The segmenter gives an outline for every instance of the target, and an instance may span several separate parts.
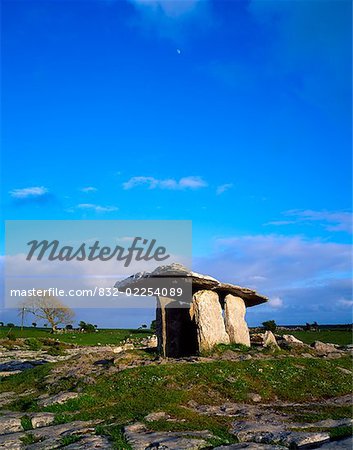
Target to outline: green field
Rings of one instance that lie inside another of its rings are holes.
[[[44,338],[53,338],[65,343],[87,346],[106,345],[116,345],[128,338],[132,339],[145,337],[151,335],[151,330],[121,329],[103,329],[92,333],[78,332],[72,331],[74,332],[58,333],[52,334],[49,329],[44,328],[24,327],[23,330],[19,327],[10,328],[3,326],[5,327],[0,327],[0,339],[6,339],[9,333],[9,332],[16,338],[35,338],[39,339]]]
[[[152,334],[152,330],[120,329],[101,329],[94,333],[73,332],[59,333],[51,334],[50,329],[44,328],[24,327],[22,331],[20,327],[15,327],[10,330],[16,338],[55,338],[61,342],[86,346],[105,345],[114,345],[119,343],[127,338],[142,338]],[[289,331],[279,331],[278,334],[291,334],[305,343],[310,344],[317,340],[324,342],[342,345],[353,344],[353,334],[351,331],[341,330],[305,331]],[[0,339],[5,339],[10,331],[8,327],[0,327]]]
[[[278,334],[290,334],[307,344],[311,344],[315,341],[319,341],[327,343],[331,343],[335,344],[344,345],[353,344],[353,334],[351,331],[337,330],[324,330],[320,331],[282,331]]]

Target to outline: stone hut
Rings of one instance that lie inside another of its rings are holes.
[[[159,267],[152,272],[139,273],[124,280],[116,283],[115,287],[124,292],[128,289],[154,288],[166,288],[163,292],[171,292],[171,286],[175,289],[181,288],[183,295],[157,296],[156,319],[156,329],[159,352],[167,357],[176,357],[196,355],[204,350],[208,350],[220,343],[235,343],[250,346],[250,339],[248,327],[245,320],[246,308],[254,306],[268,301],[268,298],[259,294],[254,290],[227,283],[223,283],[212,277],[193,272],[178,263]]]

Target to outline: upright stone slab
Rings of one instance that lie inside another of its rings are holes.
[[[193,302],[190,311],[191,318],[195,321],[197,329],[197,334],[199,347],[199,351],[212,349],[216,345],[222,343],[226,344],[229,343],[229,337],[226,332],[220,303],[218,294],[212,291],[204,290],[196,292],[193,296]]]
[[[244,302],[242,298],[238,297],[228,294],[225,298],[224,308],[225,320],[225,327],[228,334],[231,343],[242,344],[250,347],[250,336],[247,324],[245,320],[246,307]]]

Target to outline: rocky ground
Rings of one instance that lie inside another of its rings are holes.
[[[10,349],[6,347],[0,347],[0,377],[7,381],[12,374],[22,373],[28,375],[28,390],[21,390],[3,390],[0,394],[0,448],[13,449],[105,449],[114,448],[140,450],[224,449],[273,450],[314,448],[333,449],[352,449],[352,438],[335,439],[341,436],[338,431],[352,427],[352,417],[335,417],[306,422],[305,417],[340,407],[350,408],[352,399],[350,394],[305,402],[265,401],[259,393],[250,392],[244,402],[202,403],[192,400],[181,406],[187,416],[224,420],[229,426],[229,433],[234,443],[226,443],[211,429],[187,429],[187,423],[180,415],[158,409],[134,421],[130,421],[121,427],[124,444],[117,443],[109,429],[114,423],[98,415],[94,420],[73,420],[66,422],[60,408],[78,400],[84,395],[82,386],[94,385],[100,376],[112,376],[133,368],[151,366],[208,364],[217,361],[261,361],[299,356],[312,361],[318,359],[337,360],[348,355],[352,349],[317,342],[312,346],[307,346],[288,336],[274,340],[270,334],[253,336],[253,344],[258,346],[258,351],[240,352],[225,348],[221,351],[201,357],[166,360],[159,357],[150,348],[152,344],[138,351],[131,342],[117,347],[111,346],[66,348],[62,354],[52,355],[46,350],[32,350],[22,347]],[[50,368],[43,379],[31,378],[32,369],[50,362]],[[275,351],[278,344],[293,351],[284,355]],[[343,376],[352,376],[350,368],[337,366]],[[89,410],[89,403],[82,408]],[[26,400],[31,403],[26,407]]]

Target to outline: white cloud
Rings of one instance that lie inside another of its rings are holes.
[[[97,188],[90,186],[86,187],[84,187],[80,189],[80,191],[85,193],[96,192],[97,190]]]
[[[265,225],[270,225],[279,226],[291,224],[305,223],[309,224],[318,223],[324,227],[327,231],[341,231],[349,233],[352,233],[352,213],[344,211],[327,211],[305,210],[290,210],[283,213],[284,216],[294,218],[290,220],[279,220],[267,222]]]
[[[351,245],[324,241],[317,239],[306,239],[300,236],[262,235],[246,235],[215,240],[214,250],[209,255],[193,259],[193,267],[197,272],[209,274],[220,280],[255,289],[269,297],[270,302],[266,305],[250,309],[249,315],[260,324],[262,320],[275,318],[278,323],[303,323],[316,320],[322,323],[348,323],[352,319],[346,314],[352,300],[351,279]]]
[[[85,210],[90,210],[98,213],[111,212],[116,211],[119,209],[117,207],[113,206],[103,206],[95,204],[86,203],[84,204],[78,204],[76,208],[78,209]]]
[[[49,192],[47,188],[46,188],[42,186],[40,187],[30,187],[19,189],[15,189],[9,192],[9,193],[13,198],[18,199],[24,199],[40,197],[45,195]]]
[[[207,184],[201,177],[193,176],[184,177],[179,180],[171,179],[157,179],[153,177],[140,176],[136,176],[129,179],[127,182],[123,183],[123,189],[128,190],[140,186],[144,186],[150,189],[157,189],[155,188],[174,190],[193,189],[197,189],[202,188],[207,186]]]
[[[283,301],[280,297],[276,296],[272,298],[271,298],[269,302],[269,306],[276,309],[278,308],[282,308],[283,306]]]
[[[348,300],[343,298],[338,301],[338,304],[344,307],[351,308],[353,307],[353,300]]]
[[[220,195],[233,187],[233,184],[231,183],[226,183],[228,184],[224,184],[217,187],[216,194],[219,195]]]

